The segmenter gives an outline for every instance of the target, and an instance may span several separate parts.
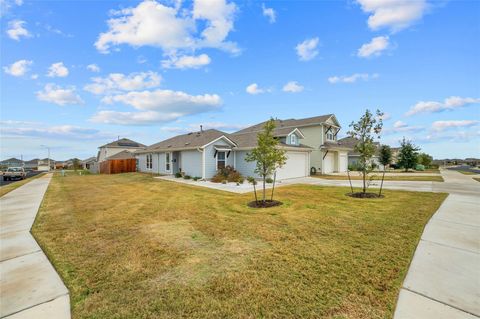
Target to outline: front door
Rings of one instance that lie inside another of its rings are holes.
[[[166,152],[165,155],[165,170],[167,173],[171,173],[171,164],[172,166],[171,160],[172,156],[171,152]]]

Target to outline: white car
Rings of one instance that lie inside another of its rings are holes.
[[[4,181],[16,179],[25,179],[26,175],[26,173],[23,167],[10,167],[4,172],[3,177],[3,179]]]

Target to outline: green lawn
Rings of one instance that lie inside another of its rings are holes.
[[[0,197],[6,194],[23,185],[33,180],[42,176],[44,176],[44,173],[40,173],[40,174],[34,176],[23,180],[17,181],[13,183],[6,185],[0,187]],[[2,177],[0,177],[0,178],[4,178]]]
[[[253,194],[239,195],[155,179],[143,174],[123,174],[119,175],[54,176],[33,227],[33,233],[69,288],[73,318],[346,318],[392,318],[398,293],[424,226],[445,198],[445,194],[385,191],[385,199],[356,199],[346,196],[347,188],[298,185],[278,188],[277,198],[285,204],[275,208],[255,210],[246,206]]]
[[[468,171],[457,170],[457,172],[459,172],[465,175],[478,175],[479,173]]]
[[[427,181],[444,182],[443,176],[390,176],[386,173],[384,181]],[[338,175],[314,175],[313,177],[324,179],[333,180],[348,180],[348,176]],[[376,174],[371,174],[368,178],[372,177],[374,180],[382,180],[382,176],[381,172]],[[362,178],[359,174],[355,173],[351,173],[350,178],[353,180],[362,180]]]

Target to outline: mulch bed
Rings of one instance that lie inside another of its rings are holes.
[[[264,202],[260,200],[258,201],[253,201],[248,203],[247,205],[252,208],[267,208],[272,207],[279,206],[283,204],[282,202],[274,200],[267,200]]]
[[[378,193],[369,193],[358,192],[354,193],[349,193],[345,195],[356,198],[382,198],[385,196],[381,195],[379,197]]]

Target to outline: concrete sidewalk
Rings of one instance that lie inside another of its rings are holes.
[[[441,171],[445,181],[445,189],[452,192],[427,224],[413,258],[408,272],[400,293],[394,317],[396,319],[414,319],[419,318],[436,319],[479,318],[480,312],[480,194],[477,190],[478,182],[474,181],[467,175],[451,171]],[[473,194],[468,195],[469,187]]]
[[[68,290],[31,234],[30,231],[43,198],[51,179],[51,174],[34,180],[1,197],[0,198],[0,318],[18,319],[23,318],[48,319],[59,319],[70,318],[70,308]]]

